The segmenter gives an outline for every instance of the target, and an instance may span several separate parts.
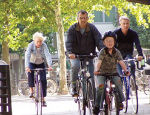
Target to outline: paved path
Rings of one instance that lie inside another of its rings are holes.
[[[73,98],[69,95],[57,95],[53,96],[50,96],[46,98],[48,107],[43,108],[43,115],[77,115],[78,107],[76,103],[74,103]],[[33,100],[28,98],[29,97],[21,96],[12,96],[12,103],[13,115],[36,115],[35,112],[35,105]],[[150,110],[149,97],[145,95],[141,94],[139,94],[139,111],[137,115],[150,115]],[[126,114],[122,112],[121,111],[121,115],[134,115],[130,106],[127,113],[128,114]]]

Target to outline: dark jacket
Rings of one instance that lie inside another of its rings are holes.
[[[133,55],[134,47],[134,43],[138,52],[139,57],[140,56],[143,56],[142,50],[138,36],[136,32],[130,29],[129,28],[126,36],[122,33],[121,28],[114,31],[117,35],[116,46],[116,47],[121,53],[123,57],[124,57],[129,54],[132,55]]]
[[[67,52],[70,53],[78,54],[83,55],[84,53],[84,55],[86,54],[87,55],[91,53],[95,53],[96,51],[96,47],[97,47],[99,51],[103,46],[102,39],[101,40],[101,35],[97,29],[93,24],[89,23],[88,23],[84,33],[82,34],[84,35],[81,34],[79,25],[77,24],[79,23],[76,23],[70,27],[67,33],[66,48]]]

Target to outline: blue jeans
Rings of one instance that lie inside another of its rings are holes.
[[[131,74],[134,78],[135,76],[135,65],[134,61],[130,61],[131,69]],[[121,64],[117,64],[117,69],[120,76],[122,76],[123,75],[121,66],[119,65]],[[128,54],[129,55],[124,56],[124,59],[133,59],[132,55]]]
[[[78,75],[80,68],[80,60],[78,59],[70,59],[71,65],[71,84],[72,88],[75,88],[76,86],[76,80],[78,79]],[[94,75],[94,68],[93,59],[89,59],[89,70],[91,77],[95,78],[93,77]],[[84,64],[85,66],[85,62],[84,60]],[[94,82],[94,78],[92,81]],[[94,86],[94,83],[93,84]]]
[[[106,79],[106,77],[104,76],[95,76],[96,90],[96,97],[95,106],[102,108],[103,108],[103,103],[105,96],[105,84],[104,86]],[[122,91],[122,84],[121,80],[119,76],[113,76],[111,80],[112,80],[113,84],[114,83],[119,96],[119,100],[118,100],[120,103],[124,101],[125,100],[124,95]]]
[[[46,71],[44,70],[42,71],[40,71],[40,77],[42,85],[43,95],[43,97],[46,97],[47,87],[46,73]],[[28,72],[28,81],[29,87],[35,87],[34,78],[34,71],[32,71],[30,72],[32,73]],[[45,64],[44,63],[40,64],[36,64],[30,63],[29,66],[30,69],[43,68],[45,68]]]

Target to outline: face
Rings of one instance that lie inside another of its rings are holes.
[[[127,31],[129,28],[130,24],[129,20],[126,19],[122,19],[120,22],[121,29],[124,31]]]
[[[86,25],[88,21],[88,17],[86,13],[85,14],[79,13],[78,16],[78,18],[77,18],[80,26],[86,26]]]
[[[41,38],[36,38],[34,41],[36,47],[39,48],[40,48],[40,45],[41,47],[43,40],[42,42]]]
[[[107,37],[106,39],[105,37],[104,44],[107,48],[112,49],[114,47],[115,43],[114,38],[112,37]]]

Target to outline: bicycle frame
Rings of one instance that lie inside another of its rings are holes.
[[[123,74],[122,78],[122,82],[124,83],[123,87],[124,85],[124,91],[126,99],[125,98],[125,102],[124,106],[125,104],[124,111],[126,114],[128,107],[128,100],[132,100],[131,105],[132,103],[133,110],[135,114],[138,112],[138,98],[137,87],[135,77],[131,75],[129,76],[124,76]],[[130,71],[132,70],[129,68],[131,68],[129,64],[130,64],[130,61],[138,61],[135,59],[127,59],[123,61],[127,64],[126,65],[129,72]],[[135,103],[133,103],[134,100]]]
[[[91,81],[92,76],[91,78],[89,71],[89,66],[88,57],[92,57],[93,56],[85,55],[78,55],[78,57],[76,58],[80,59],[80,70],[79,75],[78,82],[77,86],[78,94],[79,95],[75,101],[76,102],[78,102],[79,106],[79,111],[80,115],[86,115],[86,107],[88,108],[90,113],[92,114],[92,107],[93,107],[92,103],[94,103],[94,98],[92,101],[92,97],[93,99],[95,95],[93,92],[94,89],[92,85],[92,79]],[[92,91],[93,96],[90,95],[90,91],[89,91],[89,87],[93,88],[91,89],[90,90],[93,90]],[[84,61],[86,61],[86,66],[84,65]],[[82,106],[81,108],[81,104],[82,102]]]
[[[116,115],[119,115],[120,112],[118,98],[118,94],[115,87],[115,84],[111,81],[112,77],[117,75],[118,74],[114,75],[109,74],[111,75],[107,74],[109,75],[105,74],[107,75],[101,75],[106,77],[104,88],[105,94],[104,92],[105,97],[104,95],[104,100],[103,107],[100,107],[105,109],[100,110],[100,113],[104,112],[105,114],[106,115],[111,115],[113,111],[114,113],[115,111]]]
[[[35,72],[35,77],[34,75],[35,79],[34,77],[35,82],[36,96],[35,97],[36,111],[37,115],[40,115],[38,114],[42,115],[42,104],[43,94],[42,85],[40,77],[40,71],[46,70],[48,69],[39,68],[35,68],[37,69],[32,69],[30,70]],[[40,110],[40,114],[39,112]]]

